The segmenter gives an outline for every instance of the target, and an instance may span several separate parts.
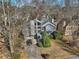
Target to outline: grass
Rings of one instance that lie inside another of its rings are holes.
[[[12,59],[20,59],[20,53],[14,53],[14,56],[13,54]]]
[[[62,49],[74,55],[75,55],[79,56],[79,51],[75,50],[71,47],[65,43],[59,40],[56,40],[56,44],[57,42],[61,47]]]

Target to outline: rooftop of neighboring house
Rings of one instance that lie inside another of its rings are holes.
[[[44,15],[40,18],[33,19],[36,21],[42,24],[42,25],[48,22],[53,23],[55,26],[54,21],[55,19],[52,18],[46,15]]]

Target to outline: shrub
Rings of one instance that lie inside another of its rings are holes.
[[[53,32],[53,38],[56,39],[61,40],[62,39],[62,35],[61,32],[55,32],[57,31]]]
[[[20,59],[20,54],[18,53],[14,53],[14,57],[13,55],[12,59]]]
[[[52,39],[53,39],[53,35],[49,35],[49,38]]]
[[[47,32],[43,32],[42,35],[42,39],[43,37],[42,41],[43,47],[50,47],[51,45],[51,43],[50,38]]]

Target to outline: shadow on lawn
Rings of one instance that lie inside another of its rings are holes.
[[[58,43],[61,47],[62,49],[72,54],[73,55],[75,55],[79,56],[79,49],[77,50],[76,50],[72,47],[62,41],[56,41],[56,43]]]

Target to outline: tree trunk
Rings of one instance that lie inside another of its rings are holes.
[[[2,0],[2,7],[3,11],[4,21],[6,27],[6,21],[7,21],[5,9],[4,4],[4,0]]]
[[[14,52],[13,43],[11,31],[11,25],[9,16],[9,12],[8,11],[8,15],[9,25],[9,41],[11,53],[12,55]]]

